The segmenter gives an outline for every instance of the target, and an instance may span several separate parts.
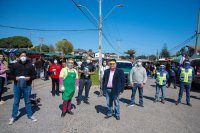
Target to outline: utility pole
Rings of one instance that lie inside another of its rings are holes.
[[[200,10],[199,8],[198,16],[198,20],[196,34],[196,38],[195,51],[196,55],[198,52],[198,39],[199,33],[200,23],[199,25],[200,21]]]
[[[102,64],[102,0],[99,0],[99,65],[101,68]]]
[[[44,39],[45,38],[41,37],[39,38],[41,42],[40,47],[40,53],[42,50],[41,49],[43,42]]]

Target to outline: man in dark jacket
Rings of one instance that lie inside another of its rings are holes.
[[[119,96],[120,92],[122,92],[125,84],[125,76],[123,71],[119,69],[116,68],[116,61],[117,60],[113,59],[109,61],[110,67],[110,69],[105,70],[103,78],[103,87],[106,92],[106,98],[108,111],[106,116],[104,117],[107,119],[111,117],[112,117],[113,112],[112,111],[113,105],[113,101],[115,105],[115,115],[117,120],[120,120],[120,113]]]
[[[19,105],[21,96],[22,93],[24,97],[25,107],[26,107],[26,111],[28,118],[34,122],[38,120],[33,116],[30,101],[30,97],[32,86],[31,88],[32,80],[34,80],[36,77],[36,73],[34,68],[32,64],[28,61],[27,62],[26,52],[21,52],[19,59],[20,59],[17,63],[13,64],[13,65],[11,69],[11,73],[12,73],[11,77],[14,81],[14,85],[13,89],[14,95],[14,101],[13,105],[12,116],[9,122],[9,125],[13,124],[13,123],[16,119],[18,112]]]

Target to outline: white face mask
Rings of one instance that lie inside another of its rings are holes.
[[[106,63],[103,63],[104,66],[106,66]]]
[[[86,60],[87,64],[88,63],[92,62],[90,60]]]
[[[23,62],[25,62],[27,58],[25,57],[20,57],[20,60]]]
[[[54,60],[54,63],[57,64],[57,60]]]
[[[140,66],[143,64],[141,62],[137,62],[137,65]]]
[[[71,69],[73,68],[73,64],[69,63],[68,64],[68,68]]]

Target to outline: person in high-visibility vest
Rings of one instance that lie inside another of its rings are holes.
[[[165,103],[165,90],[167,82],[168,78],[169,80],[169,75],[167,71],[165,69],[165,65],[160,65],[160,69],[156,72],[156,78],[155,76],[156,80],[156,90],[155,101],[154,101],[155,103],[159,101],[158,98],[159,100],[159,93],[161,89],[162,94],[161,101],[164,105]]]
[[[194,71],[193,67],[190,66],[190,62],[189,60],[185,60],[184,63],[183,67],[180,67],[179,73],[178,73],[180,77],[180,87],[178,99],[176,103],[177,106],[180,102],[181,104],[181,101],[184,90],[186,91],[186,102],[188,106],[192,106],[192,104],[190,102],[190,93],[192,80],[194,76]]]

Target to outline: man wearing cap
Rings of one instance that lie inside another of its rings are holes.
[[[184,63],[183,67],[180,67],[180,69],[178,73],[178,74],[180,77],[180,87],[178,99],[176,103],[177,106],[180,102],[181,104],[181,101],[184,90],[186,91],[186,102],[188,106],[192,106],[192,104],[190,102],[190,92],[192,80],[194,77],[194,71],[193,67],[190,66],[190,64],[189,60],[185,60]]]
[[[165,65],[160,65],[160,67],[159,71],[156,72],[156,78],[155,76],[156,80],[156,90],[155,101],[154,101],[155,103],[158,102],[159,97],[159,93],[161,89],[162,95],[161,101],[164,105],[165,103],[165,91],[167,80],[169,79],[169,75],[167,71],[165,69]]]
[[[95,68],[92,62],[92,58],[89,56],[88,55],[86,62],[84,62],[81,64],[81,68],[77,71],[80,73],[81,73],[79,83],[79,88],[77,100],[77,105],[80,105],[81,103],[82,97],[82,93],[85,86],[85,96],[84,103],[89,104],[90,104],[88,100],[89,98],[89,91],[92,84],[91,77],[92,74],[93,76],[95,72]]]
[[[106,117],[105,115],[105,119],[112,117],[113,113],[112,109],[113,107],[113,101],[115,105],[115,111],[114,111],[116,119],[119,120],[120,120],[120,113],[119,96],[120,92],[123,90],[125,83],[125,77],[124,72],[116,67],[116,61],[115,59],[111,59],[109,63],[110,67],[111,68],[104,71],[103,82],[103,87],[106,92],[106,98],[108,111]]]
[[[145,84],[147,80],[147,76],[145,68],[142,65],[142,60],[140,59],[139,58],[136,62],[136,63],[135,67],[132,68],[130,72],[130,84],[133,88],[132,90],[131,101],[129,105],[127,106],[129,107],[134,106],[135,102],[135,96],[137,88],[138,88],[139,92],[139,106],[144,107],[143,104],[143,89]]]

